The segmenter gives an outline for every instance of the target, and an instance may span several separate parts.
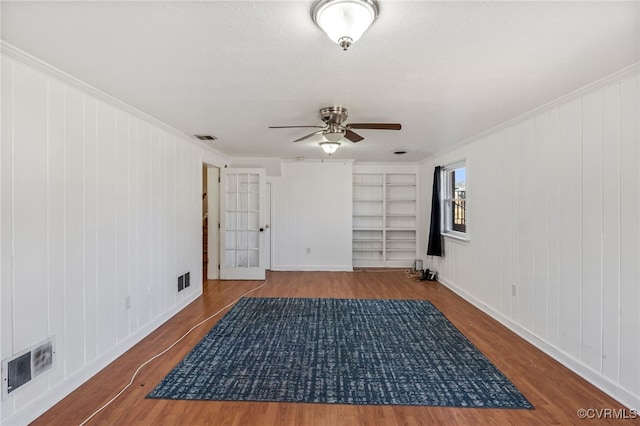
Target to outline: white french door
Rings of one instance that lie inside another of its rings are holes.
[[[221,169],[221,231],[220,246],[221,260],[220,275],[221,279],[252,280],[265,279],[265,253],[264,249],[265,211],[265,169]]]

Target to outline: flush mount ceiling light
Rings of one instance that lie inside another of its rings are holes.
[[[311,11],[312,19],[329,37],[333,41],[339,45],[346,51],[350,45],[356,42],[374,21],[377,17],[379,9],[378,4],[376,0],[318,0],[313,5]]]

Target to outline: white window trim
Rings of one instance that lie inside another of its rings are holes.
[[[468,187],[468,175],[467,160],[465,159],[442,166],[441,171],[441,212],[442,210],[441,219],[441,235],[446,238],[456,241],[463,242],[469,242],[470,240],[468,226],[468,222],[466,232],[461,232],[450,229],[447,229],[447,220],[450,213],[447,208],[445,198],[445,194],[448,195],[448,179],[444,179],[448,171],[454,170],[463,167],[465,168],[465,180]],[[468,218],[468,209],[465,205],[465,211]]]
[[[468,234],[469,233],[465,234],[455,231],[445,231],[440,234],[444,237],[444,238],[460,242],[464,242],[466,243],[470,241],[470,239]]]

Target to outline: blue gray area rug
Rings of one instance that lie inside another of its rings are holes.
[[[529,409],[534,408],[510,381],[429,302],[420,300],[379,300],[272,298],[242,298],[208,333],[150,394],[147,398],[193,400],[300,402],[336,404],[387,405],[406,405]]]

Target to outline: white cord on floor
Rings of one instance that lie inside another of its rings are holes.
[[[203,324],[216,316],[221,312],[238,302],[243,297],[263,287],[267,284],[268,280],[265,280],[265,282],[259,286],[243,294],[235,300],[191,328],[187,332],[168,347],[143,363],[136,369],[129,382],[124,388],[110,400],[98,409],[82,422],[79,426],[83,426],[96,415],[112,403],[126,391],[133,383],[140,370],[148,364],[167,352],[180,342],[194,330]]]

